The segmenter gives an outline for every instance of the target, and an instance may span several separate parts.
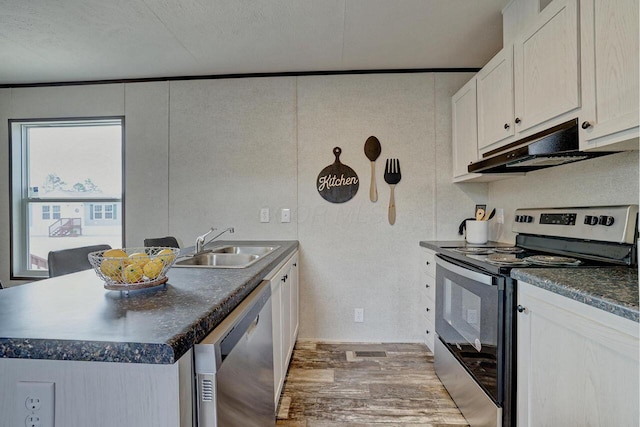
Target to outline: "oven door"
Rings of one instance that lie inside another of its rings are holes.
[[[462,265],[457,261],[438,255],[436,259],[436,332],[441,342],[496,405],[502,406],[504,390],[504,368],[505,348],[504,343],[505,277],[495,276],[466,265]]]

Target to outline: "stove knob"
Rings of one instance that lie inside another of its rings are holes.
[[[590,225],[597,225],[598,223],[598,217],[596,216],[591,216],[590,223]]]
[[[515,218],[515,222],[522,222],[522,216],[520,215],[516,215]]]
[[[598,224],[602,225],[609,226],[613,225],[614,221],[614,217],[610,216],[606,216],[602,215],[603,216],[599,216]]]
[[[527,223],[532,223],[534,218],[532,217],[534,216],[525,216],[525,219]]]

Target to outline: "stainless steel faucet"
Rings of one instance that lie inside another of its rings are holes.
[[[228,231],[231,235],[235,232],[233,227],[228,228],[216,235],[212,238],[205,244],[205,238],[214,231],[217,230],[212,227],[208,232],[196,238],[195,247],[195,254],[199,253],[203,251],[206,244],[210,243]]]
[[[201,252],[204,248],[205,242],[205,238],[214,231],[216,230],[216,229],[212,227],[209,231],[204,234],[197,237],[195,241],[195,252],[196,254]]]

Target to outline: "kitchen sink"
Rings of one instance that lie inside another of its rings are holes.
[[[260,246],[223,246],[199,253],[178,261],[174,265],[174,267],[220,268],[245,268],[256,262],[265,255],[278,248],[278,246],[270,246],[266,247]]]
[[[229,254],[233,254],[244,255],[242,254],[263,256],[278,248],[278,246],[222,246],[224,247],[214,248],[210,250],[212,253]]]

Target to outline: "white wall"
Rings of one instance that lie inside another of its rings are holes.
[[[299,239],[301,243],[301,338],[347,341],[418,341],[420,333],[416,319],[417,314],[419,240],[434,239],[440,234],[449,237],[456,231],[462,205],[469,202],[471,211],[474,204],[463,190],[442,183],[440,172],[451,177],[450,154],[450,97],[469,77],[468,75],[407,74],[403,75],[327,76],[298,78],[298,165]],[[360,186],[355,198],[343,204],[333,204],[324,200],[315,189],[316,178],[322,169],[334,161],[332,150],[336,145],[342,148],[341,162],[353,168],[360,178]],[[395,191],[397,221],[392,227],[388,222],[389,187],[384,181],[384,166],[386,158],[399,158],[403,176]],[[374,204],[369,199],[370,163],[363,151],[365,140],[373,134],[381,141],[382,153],[376,163],[376,176],[379,198]],[[353,321],[354,308],[364,308],[365,322],[360,324]],[[436,208],[441,201],[455,211],[446,215]],[[484,188],[476,185],[473,190]]]
[[[531,172],[515,178],[489,183],[489,192],[488,208],[503,207],[505,214],[505,225],[500,227],[492,220],[493,234],[496,240],[511,243],[515,242],[515,234],[511,232],[515,209],[527,207],[549,207],[600,206],[639,203],[639,164],[638,151],[630,151],[584,161]]]
[[[224,239],[297,239],[296,222],[280,223],[278,210],[289,207],[295,214],[297,205],[296,124],[296,79],[291,77],[171,82],[170,98],[169,203],[169,228],[172,234],[181,238],[185,246],[193,246],[195,238],[214,226],[220,231],[232,226],[236,234],[220,237]],[[259,210],[264,207],[271,208],[271,222],[259,223]]]

